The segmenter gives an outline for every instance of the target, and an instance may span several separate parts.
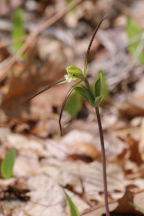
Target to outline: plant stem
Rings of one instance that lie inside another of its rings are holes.
[[[95,107],[95,110],[97,118],[99,130],[100,137],[101,149],[102,158],[103,174],[103,178],[104,192],[105,206],[106,212],[106,216],[110,216],[108,202],[108,196],[107,185],[107,181],[106,166],[106,160],[105,151],[104,142],[103,131],[102,127],[100,114],[99,111],[99,107]]]

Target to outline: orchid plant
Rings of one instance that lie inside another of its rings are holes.
[[[71,65],[66,68],[66,72],[67,72],[63,79],[55,83],[48,86],[33,96],[28,100],[30,100],[36,96],[56,85],[62,84],[68,82],[68,83],[72,83],[70,89],[67,93],[63,102],[59,116],[59,120],[60,132],[61,136],[63,134],[61,122],[62,114],[67,100],[73,91],[75,91],[87,101],[95,110],[97,118],[99,130],[101,147],[102,158],[103,172],[104,195],[105,200],[106,216],[110,216],[108,202],[107,182],[106,167],[106,161],[104,143],[103,132],[99,110],[99,107],[104,98],[104,95],[102,90],[104,85],[105,79],[103,72],[100,71],[98,72],[96,81],[95,81],[92,89],[87,78],[87,73],[86,75],[89,54],[92,43],[97,32],[104,19],[104,17],[99,23],[96,28],[93,34],[91,39],[86,53],[84,67],[83,71],[79,68],[75,66]]]

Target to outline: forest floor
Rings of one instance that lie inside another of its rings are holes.
[[[144,211],[144,82],[144,61],[139,58],[136,52],[132,55],[129,50],[130,42],[128,38],[127,26],[128,19],[134,20],[140,28],[144,30],[144,1],[140,0],[111,0],[71,1],[76,7],[70,11],[71,4],[64,0],[39,1],[33,0],[11,0],[7,4],[5,0],[0,0],[0,7],[0,136],[0,163],[10,148],[16,148],[16,159],[13,172],[13,177],[9,179],[0,178],[0,216],[67,216],[69,212],[62,188],[63,187],[73,200],[82,215],[87,216],[100,216],[105,214],[101,154],[98,127],[94,110],[84,101],[74,101],[69,105],[74,111],[75,118],[70,115],[68,107],[63,113],[62,120],[64,135],[60,136],[58,121],[62,103],[69,88],[70,84],[56,86],[26,103],[30,97],[46,86],[63,78],[66,73],[66,67],[71,64],[83,68],[85,54],[93,31],[100,20],[107,14],[107,17],[101,26],[92,45],[88,67],[88,77],[91,83],[95,78],[98,71],[103,70],[106,75],[109,91],[109,95],[100,107],[100,111],[104,133],[107,162],[107,173],[109,198],[109,205],[112,215],[143,215]],[[16,39],[12,35],[13,29],[17,22],[13,18],[18,8],[21,8],[21,14],[24,19],[24,36]],[[144,42],[142,37],[138,44],[143,59]],[[21,44],[18,51],[14,52],[15,44]],[[77,103],[81,104],[79,109],[77,112]],[[137,206],[136,210],[130,203]]]

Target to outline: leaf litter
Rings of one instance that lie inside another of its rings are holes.
[[[1,108],[0,112],[2,117],[0,123],[0,163],[10,148],[16,148],[16,161],[14,167],[13,177],[7,181],[0,178],[0,207],[1,215],[63,215],[68,215],[65,198],[61,187],[63,187],[77,206],[81,214],[88,216],[104,214],[102,176],[98,130],[93,112],[86,103],[82,102],[82,107],[77,111],[77,119],[73,119],[65,110],[63,117],[64,137],[60,138],[57,122],[61,104],[68,87],[58,86],[39,96],[26,105],[24,101],[43,87],[63,77],[66,66],[73,62],[81,68],[83,58],[91,34],[92,26],[96,24],[96,18],[112,10],[110,5],[114,6],[107,21],[98,34],[90,54],[90,62],[88,72],[90,79],[94,78],[99,68],[106,73],[110,91],[110,97],[101,105],[108,169],[108,185],[110,208],[114,213],[124,214],[129,209],[128,213],[138,215],[138,211],[128,204],[129,201],[142,208],[144,195],[143,191],[144,179],[144,171],[143,160],[144,156],[143,123],[144,108],[143,103],[143,65],[138,65],[133,57],[127,52],[128,44],[125,29],[127,10],[121,10],[128,7],[128,12],[134,13],[134,4],[138,5],[137,1],[128,2],[128,6],[124,2],[121,8],[119,4],[115,5],[113,0],[108,6],[104,1],[84,1],[76,10],[69,13],[53,27],[49,27],[50,34],[46,30],[39,37],[37,42],[31,43],[22,62],[17,57],[14,65],[8,64],[8,71],[5,66],[12,55],[11,49],[4,48],[0,50],[1,60],[1,68],[5,69],[1,76],[0,86],[1,90]],[[57,8],[63,8],[64,1],[59,2],[51,1],[51,5],[44,2],[35,2],[34,13],[29,13],[30,7],[27,0],[27,5],[23,10],[27,20],[33,20],[39,24],[37,14],[42,14],[42,20],[48,17],[48,11]],[[6,16],[11,9],[3,3],[0,4],[4,5],[0,12]],[[1,37],[4,42],[5,34],[9,39],[9,33],[1,30]],[[33,28],[26,27],[27,31],[31,32]],[[139,16],[140,24],[144,18]],[[66,39],[61,39],[64,34]],[[24,1],[20,0],[21,6]],[[121,19],[125,22],[119,23]],[[114,10],[119,6],[119,10]]]

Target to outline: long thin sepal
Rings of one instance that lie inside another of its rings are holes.
[[[29,98],[28,99],[26,102],[28,102],[32,100],[33,98],[46,91],[47,90],[48,90],[53,87],[59,84],[61,84],[65,83],[65,79],[58,81],[49,85],[40,91]]]
[[[106,17],[105,18],[104,16],[98,24],[96,28],[95,29],[89,44],[88,47],[85,57],[84,73],[84,76],[86,76],[87,65],[88,63],[88,58],[91,46],[93,42],[94,38],[102,23]]]
[[[59,116],[59,123],[60,133],[61,137],[63,135],[63,131],[61,122],[62,116],[64,109],[66,103],[73,90],[73,88],[71,88],[67,93],[62,104]]]
[[[66,103],[68,99],[75,87],[81,83],[82,82],[80,79],[80,81],[76,83],[73,85],[72,84],[72,88],[68,91],[62,104],[61,109],[59,116],[59,122],[60,134],[62,137],[63,133],[61,122],[62,114]]]

